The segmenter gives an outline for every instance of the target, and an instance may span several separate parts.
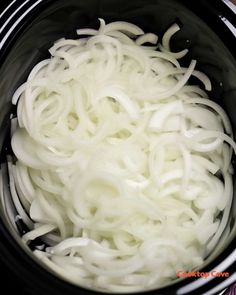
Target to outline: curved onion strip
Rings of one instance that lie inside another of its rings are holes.
[[[149,33],[142,35],[137,38],[136,40],[136,44],[139,45],[143,45],[145,43],[157,44],[158,38],[158,36],[152,33]]]
[[[174,58],[179,59],[183,57],[188,53],[188,49],[185,49],[179,52],[171,52],[167,50],[161,45],[159,45],[159,47],[161,51],[161,52],[169,54],[174,57]]]
[[[223,175],[225,183],[225,190],[224,194],[226,199],[228,200],[227,203],[227,207],[226,205],[224,212],[223,210],[223,214],[218,230],[207,245],[208,253],[213,250],[217,243],[218,243],[221,236],[226,226],[229,219],[229,217],[231,206],[233,195],[232,184],[232,180],[231,176],[228,173]]]
[[[180,27],[176,23],[174,24],[167,30],[163,36],[162,41],[163,46],[167,51],[171,51],[170,46],[170,40],[173,35],[180,30]]]
[[[224,124],[225,129],[227,133],[231,135],[232,134],[232,130],[230,122],[228,117],[224,110],[220,107],[221,106],[215,103],[215,102],[205,98],[188,98],[184,101],[188,104],[200,104],[205,105],[211,108],[219,114]]]
[[[27,242],[31,240],[35,240],[35,239],[48,233],[52,231],[57,227],[53,226],[55,225],[45,224],[38,227],[24,235],[23,236],[22,238],[24,242]]]
[[[102,32],[104,34],[106,34],[112,31],[120,31],[125,32],[128,36],[129,34],[134,35],[143,35],[144,33],[144,31],[142,29],[135,25],[127,22],[121,21],[116,21],[118,22],[113,22],[109,24],[107,24],[104,28]]]
[[[172,52],[171,53],[170,44],[170,40],[173,35],[180,30],[180,26],[179,28],[178,24],[173,24],[165,33],[163,36],[162,41],[162,45],[159,46],[161,51],[162,51],[171,55],[178,59],[183,57],[184,56],[188,53],[188,49],[185,49],[181,51],[176,53]]]
[[[29,229],[32,229],[33,227],[33,223],[32,221],[24,210],[24,209],[21,204],[16,191],[15,184],[13,176],[14,176],[13,172],[12,163],[8,162],[8,167],[10,178],[9,185],[10,183],[10,189],[12,197],[13,202],[17,211],[26,225],[27,225]]]
[[[93,36],[98,34],[98,31],[93,29],[79,29],[75,32],[77,32],[77,35],[88,35]]]

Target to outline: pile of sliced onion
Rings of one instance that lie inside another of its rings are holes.
[[[21,217],[30,229],[22,238],[26,243],[39,237],[48,245],[45,251],[37,249],[33,252],[53,270],[73,283],[100,290],[115,292],[128,292],[144,290],[163,285],[175,279],[177,270],[189,270],[199,267],[218,242],[226,226],[232,199],[232,176],[231,155],[236,149],[228,117],[221,107],[209,99],[205,91],[195,85],[188,85],[189,77],[194,76],[200,80],[207,91],[211,90],[211,83],[206,75],[195,70],[196,61],[192,60],[188,68],[181,67],[177,60],[187,53],[186,49],[176,53],[171,52],[170,39],[180,28],[174,24],[164,35],[160,45],[156,34],[146,33],[134,24],[119,21],[107,24],[101,18],[99,29],[78,29],[79,40],[59,39],[49,51],[52,58],[41,61],[33,68],[27,80],[14,94],[12,102],[17,105],[18,126],[12,119],[12,147],[17,159],[16,164],[8,163],[11,174],[10,183],[14,203]]]

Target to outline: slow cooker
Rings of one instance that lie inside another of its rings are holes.
[[[38,261],[34,257],[29,247],[23,245],[20,236],[28,230],[17,216],[17,212],[11,200],[7,167],[7,156],[12,154],[10,143],[10,120],[15,115],[15,110],[11,103],[12,96],[17,87],[24,82],[29,72],[36,63],[48,56],[48,48],[61,37],[76,38],[75,32],[77,28],[92,27],[100,16],[108,21],[125,20],[136,24],[148,31],[162,35],[169,25],[176,21],[182,28],[179,34],[174,38],[173,47],[176,51],[184,46],[189,49],[189,55],[183,59],[182,63],[187,65],[192,58],[199,61],[198,69],[209,75],[213,85],[210,97],[224,108],[230,119],[236,134],[236,64],[235,37],[232,30],[236,25],[236,20],[234,12],[220,0],[145,0],[34,0],[15,0],[7,1],[1,0],[0,5],[0,147],[1,151],[0,188],[0,243],[1,287],[6,287],[9,292],[17,289],[17,294],[48,294],[52,295],[97,294],[101,293],[75,286],[59,278]],[[202,295],[218,294],[236,282],[236,196],[234,196],[230,217],[218,245],[206,260],[200,272],[208,272],[214,270],[218,272],[229,272],[229,277],[195,277],[180,279],[165,287],[143,293],[159,295],[183,294]],[[236,182],[233,188],[236,194]],[[235,167],[235,158],[232,163]],[[31,249],[36,245],[30,245]]]

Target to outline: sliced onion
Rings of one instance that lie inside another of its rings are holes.
[[[170,49],[171,38],[180,28],[176,23],[165,33],[157,50],[158,37],[152,33],[145,33],[136,25],[121,21],[106,24],[103,19],[99,19],[99,29],[83,28],[77,30],[79,40],[59,39],[49,50],[51,58],[42,61],[34,67],[25,83],[17,89],[11,101],[17,105],[17,119],[12,119],[12,148],[17,159],[16,166],[9,159],[10,190],[17,213],[30,230],[22,239],[26,243],[39,237],[48,246],[45,251],[35,250],[35,255],[53,271],[74,284],[107,292],[139,292],[171,282],[178,270],[189,270],[198,268],[223,237],[228,235],[227,225],[232,201],[232,154],[236,149],[229,120],[223,109],[208,98],[208,94],[198,86],[189,84],[190,77],[194,76],[202,82],[208,92],[212,88],[208,77],[195,69],[196,61],[192,60],[188,68],[181,67],[177,60],[187,53],[187,49],[173,53]]]

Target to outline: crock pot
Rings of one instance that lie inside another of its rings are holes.
[[[0,118],[0,157],[1,161],[0,176],[0,264],[3,272],[1,281],[9,290],[17,288],[18,294],[38,294],[63,295],[83,294],[90,295],[100,293],[72,285],[59,278],[35,259],[30,249],[22,244],[20,236],[27,231],[19,218],[11,200],[7,167],[7,156],[12,154],[10,143],[10,119],[15,116],[15,110],[11,104],[11,97],[18,86],[24,82],[30,70],[35,64],[49,55],[47,50],[56,40],[63,37],[76,38],[76,28],[96,26],[98,17],[102,17],[108,22],[118,20],[125,20],[137,24],[146,31],[151,31],[161,36],[171,23],[176,22],[183,28],[174,38],[173,49],[177,51],[184,47],[189,49],[189,54],[182,61],[182,65],[189,64],[190,59],[196,59],[198,63],[198,68],[209,76],[213,85],[213,90],[208,95],[225,109],[231,121],[234,131],[236,131],[236,62],[235,37],[222,19],[226,20],[235,27],[235,15],[221,0],[181,0],[85,0],[23,0],[1,1],[0,6]],[[218,294],[236,281],[236,195],[231,208],[230,218],[219,243],[214,251],[209,256],[202,267],[200,272],[208,272],[212,270],[229,273],[229,277],[188,278],[179,280],[165,287],[143,293],[156,295],[213,294]],[[30,244],[31,249],[36,245]],[[232,163],[235,167],[235,158]]]

